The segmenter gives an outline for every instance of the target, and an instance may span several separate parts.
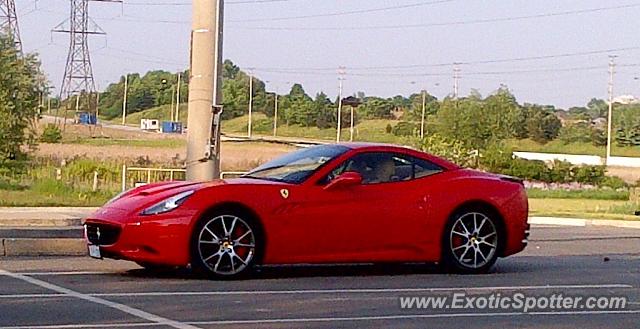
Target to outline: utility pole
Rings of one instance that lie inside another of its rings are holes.
[[[343,84],[345,71],[345,67],[340,67],[338,72],[339,74],[339,79],[338,77],[339,83],[338,105],[337,122],[337,130],[336,143],[340,142],[341,133],[342,107],[342,100]]]
[[[191,39],[191,49],[188,115],[187,154],[187,180],[200,181],[205,181],[220,177],[220,120],[222,97],[222,52],[224,0],[193,0],[192,13],[193,17]]]
[[[174,113],[175,105],[175,97],[173,97],[176,88],[177,87],[173,86],[171,88],[171,93],[172,95],[171,100],[170,115],[170,120],[168,121],[173,121],[174,116],[175,117]]]
[[[8,33],[13,39],[16,48],[19,54],[23,53],[22,52],[22,46],[17,17],[15,4],[14,0],[0,0],[0,30]]]
[[[453,94],[454,98],[458,99],[459,89],[459,84],[460,72],[461,70],[458,65],[460,64],[458,63],[454,63],[453,75],[454,83],[454,89]]]
[[[607,143],[605,164],[608,166],[611,155],[612,131],[612,123],[613,101],[613,92],[615,61],[616,56],[610,55],[609,58],[609,74],[608,91],[609,103],[608,109],[607,132]]]
[[[125,125],[126,120],[127,106],[128,83],[128,74],[125,75],[124,86],[123,100],[122,109],[122,125]]]
[[[177,82],[176,98],[175,113],[175,120],[172,117],[172,121],[177,121],[175,122],[179,121],[179,116],[180,98],[181,78],[181,74],[180,72],[178,73]]]
[[[422,107],[421,118],[420,135],[421,139],[424,138],[424,131],[425,121],[426,101],[426,90],[423,90],[422,93]]]
[[[350,142],[354,141],[353,140],[354,132],[354,106],[350,106]]]
[[[278,91],[276,87],[276,90],[274,98],[275,98],[274,103],[274,118],[273,135],[274,137],[277,136],[277,128],[278,110]]]
[[[248,138],[252,138],[252,116],[253,96],[253,74],[252,69],[249,69],[249,94],[248,115]]]
[[[100,92],[96,92],[96,126],[97,124],[99,113],[99,106],[100,96]]]

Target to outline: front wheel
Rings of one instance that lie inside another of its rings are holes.
[[[237,278],[249,272],[255,262],[257,242],[257,227],[252,220],[232,213],[225,213],[216,215],[208,219],[203,220],[197,225],[192,238],[192,266],[198,270],[202,270],[217,278]]]
[[[501,237],[497,220],[494,215],[481,211],[462,211],[453,215],[446,226],[445,234],[443,237],[443,260],[448,269],[458,272],[467,273],[485,273],[491,268],[498,258],[498,250]]]

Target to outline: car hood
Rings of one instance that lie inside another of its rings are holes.
[[[219,187],[231,185],[281,185],[286,183],[246,178],[232,178],[230,179],[221,179],[205,182],[175,181],[155,183],[144,185],[130,190],[121,195],[116,199],[105,205],[104,207],[125,210],[138,210],[150,206],[167,198],[185,191],[192,190],[196,191],[204,189],[215,189]]]

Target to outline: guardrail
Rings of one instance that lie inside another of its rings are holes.
[[[125,191],[129,187],[136,187],[154,182],[163,181],[185,180],[186,173],[186,169],[178,168],[158,168],[136,167],[130,167],[122,165],[121,180],[122,191]],[[221,179],[240,176],[247,173],[246,171],[224,171],[219,174]],[[130,181],[129,178],[133,178]]]

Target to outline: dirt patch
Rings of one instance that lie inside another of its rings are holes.
[[[632,184],[640,181],[640,168],[630,167],[607,167],[607,174],[611,176],[616,176],[621,178],[627,182]]]
[[[153,162],[170,163],[180,166],[186,157],[186,148],[127,147],[117,145],[97,146],[77,144],[51,144],[41,143],[35,155],[42,157],[51,157],[61,159],[80,157],[101,160],[120,160],[126,163],[134,163],[140,158],[147,158]],[[280,155],[296,149],[295,147],[280,144],[262,143],[252,143],[222,142],[221,149],[222,166],[223,170],[247,170]]]

